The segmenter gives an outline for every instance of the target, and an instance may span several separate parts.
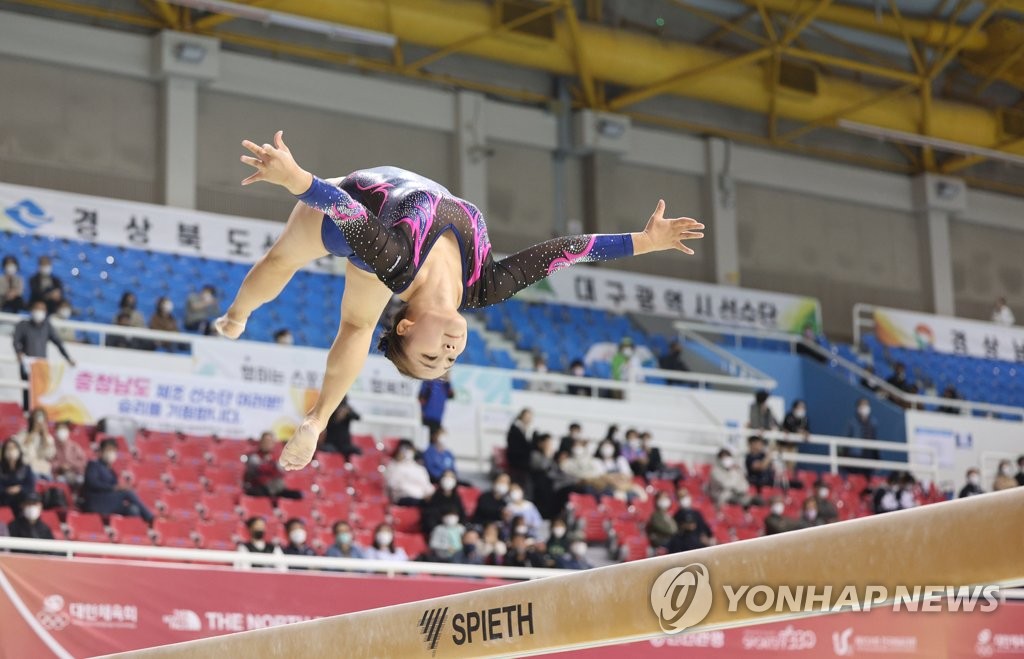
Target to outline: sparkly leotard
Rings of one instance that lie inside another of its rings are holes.
[[[335,255],[348,257],[357,267],[372,273],[395,293],[401,293],[410,285],[434,244],[444,232],[451,230],[460,247],[464,289],[460,308],[478,308],[502,302],[521,290],[559,270],[579,262],[616,259],[634,254],[630,234],[586,234],[548,240],[498,261],[493,258],[484,218],[474,205],[453,195],[440,184],[408,171],[392,167],[379,167],[353,172],[336,187],[315,176],[309,190],[297,197],[300,201],[324,213],[322,236],[326,247]]]

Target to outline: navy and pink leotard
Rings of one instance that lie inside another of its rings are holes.
[[[440,184],[408,171],[393,167],[379,167],[353,172],[337,186],[315,177],[309,190],[297,197],[300,201],[324,213],[321,235],[325,246],[332,254],[349,258],[353,265],[373,274],[395,293],[401,293],[409,286],[438,238],[447,231],[452,231],[461,250],[464,289],[460,308],[480,308],[507,300],[517,292],[574,263],[609,260],[633,255],[631,234],[586,234],[548,240],[500,260],[493,259],[484,219],[478,209],[470,203],[453,195]]]

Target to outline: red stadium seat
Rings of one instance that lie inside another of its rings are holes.
[[[277,511],[280,518],[284,521],[294,518],[300,518],[308,524],[313,524],[314,520],[314,508],[313,501],[309,499],[300,499],[296,500],[282,498],[277,501]]]
[[[390,509],[391,523],[396,533],[403,533],[414,534],[421,532],[421,513],[420,508],[396,506]]]
[[[153,529],[157,538],[157,544],[168,547],[195,548],[197,544],[192,531],[193,525],[187,522],[165,519],[157,519],[154,523]]]
[[[318,473],[310,468],[297,471],[290,471],[285,473],[284,482],[286,488],[295,490],[301,492],[305,497],[309,497],[313,495],[314,485],[316,485]]]
[[[379,504],[358,502],[352,505],[350,516],[353,525],[361,529],[370,529],[374,528],[379,524],[385,521],[386,512],[385,507]]]
[[[608,532],[605,524],[606,520],[603,513],[599,510],[590,510],[583,518],[584,522],[584,537],[587,542],[604,542],[608,540]]]
[[[244,473],[243,469],[236,469],[233,465],[229,467],[210,465],[203,472],[203,481],[207,490],[220,492],[226,488],[228,490],[236,490],[240,491],[244,478]]]
[[[212,441],[209,440],[203,441],[192,439],[183,439],[174,443],[171,449],[173,461],[177,464],[199,466],[207,463],[207,455],[208,449],[212,448]]]
[[[375,438],[370,435],[352,435],[351,437],[352,445],[360,449],[365,453],[370,452],[376,452],[380,450],[380,448]]]
[[[269,519],[275,516],[274,509],[271,500],[266,497],[253,497],[242,495],[239,500],[239,506],[241,510],[241,515],[243,519],[255,516],[260,516]]]
[[[508,469],[506,451],[505,447],[494,446],[492,450],[492,462],[495,471],[502,472],[506,472]]]
[[[36,484],[36,491],[42,496],[44,501],[47,501],[44,493],[48,490],[60,490],[62,494],[65,504],[64,508],[72,507],[74,500],[70,488],[66,483],[58,481],[48,481],[38,480]]]
[[[175,440],[163,435],[141,435],[136,438],[135,447],[135,454],[140,457],[153,455],[158,456],[167,456]]]
[[[482,493],[477,487],[460,487],[457,491],[463,504],[463,506],[467,516],[471,517],[474,513],[479,499]]]
[[[0,507],[0,522],[9,525],[14,519],[14,515],[13,510],[9,507]]]
[[[403,548],[410,559],[414,559],[427,551],[428,547],[421,533],[401,533],[396,530],[394,540],[394,546]]]
[[[236,531],[237,523],[234,519],[229,521],[202,521],[196,527],[196,531],[200,537],[200,546],[207,549],[232,550],[236,548]]]
[[[646,558],[650,555],[650,547],[647,537],[643,535],[634,535],[626,539],[621,545],[622,548],[621,553],[624,561],[631,561]]]
[[[180,465],[176,464],[169,465],[165,473],[170,482],[169,485],[178,491],[197,492],[204,489],[204,483],[200,466],[189,464]]]
[[[625,518],[630,516],[627,502],[608,496],[602,497],[601,508],[607,517],[614,518]]]
[[[157,507],[162,517],[179,521],[194,521],[198,519],[199,515],[197,508],[200,498],[197,492],[164,491],[157,503]]]
[[[158,486],[164,488],[166,481],[164,474],[166,465],[153,462],[129,462],[122,471],[131,474],[131,481],[136,487],[147,486]]]
[[[211,493],[205,493],[201,495],[199,505],[203,518],[212,521],[227,521],[234,522],[239,519],[239,514],[236,503],[236,497],[232,496],[226,496],[218,490]]]
[[[232,440],[220,440],[212,444],[209,448],[210,459],[211,463],[222,467],[237,463],[242,466],[242,457],[252,451],[256,448],[254,443],[248,441]]]
[[[336,474],[344,474],[347,470],[347,464],[345,461],[344,456],[340,454],[320,452],[316,455],[317,469],[319,473],[327,475]]]
[[[94,542],[109,542],[110,538],[105,529],[102,519],[99,514],[70,511],[67,517],[67,537],[72,540]]]
[[[385,455],[389,457],[393,455],[401,441],[401,438],[395,437],[385,437],[380,442],[381,450]]]
[[[317,528],[312,534],[312,538],[311,542],[315,549],[320,554],[324,554],[327,548],[334,544],[335,538],[332,530],[329,528]]]
[[[114,541],[119,543],[126,544],[145,545],[152,544],[148,526],[140,517],[127,517],[119,515],[112,515],[110,519],[110,525],[112,532]]]
[[[328,500],[320,500],[317,505],[315,513],[322,525],[332,525],[338,521],[348,521],[350,514],[350,505],[348,501]]]
[[[55,539],[64,539],[64,534],[61,520],[56,510],[44,510],[41,514],[40,521],[47,525],[52,532]]]
[[[570,493],[568,499],[567,505],[576,517],[583,517],[589,512],[597,509],[598,505],[593,496],[586,494]]]

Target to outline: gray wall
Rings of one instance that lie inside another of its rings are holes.
[[[950,238],[952,246],[955,300],[959,316],[989,320],[996,297],[1005,296],[1009,305],[1013,308],[1019,324],[1024,323],[1024,231],[1014,231],[955,220],[950,225]]]

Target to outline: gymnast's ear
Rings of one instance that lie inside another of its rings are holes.
[[[401,336],[407,335],[413,326],[414,326],[415,322],[407,319],[403,317],[395,326],[395,333]]]

